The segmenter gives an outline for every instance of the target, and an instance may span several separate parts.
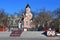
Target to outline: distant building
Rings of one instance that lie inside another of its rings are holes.
[[[12,16],[8,16],[8,27],[13,28],[18,28],[19,24],[17,24],[21,21],[22,17],[22,16],[19,17],[16,15]]]

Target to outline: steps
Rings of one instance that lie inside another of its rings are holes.
[[[10,37],[20,37],[20,36],[23,31],[21,30],[16,30],[12,31],[12,33],[10,35]]]

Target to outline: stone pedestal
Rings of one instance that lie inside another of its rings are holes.
[[[24,29],[24,31],[27,31],[27,29]]]
[[[26,27],[24,27],[24,31],[27,31],[29,29]]]

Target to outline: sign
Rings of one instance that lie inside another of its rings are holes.
[[[47,36],[52,37],[54,37],[56,35],[55,30],[48,30],[47,32]]]

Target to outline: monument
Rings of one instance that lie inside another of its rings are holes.
[[[33,20],[31,20],[33,15],[32,14],[30,10],[30,8],[29,4],[27,4],[24,15],[24,31],[26,31],[31,27],[30,24],[32,21]]]

